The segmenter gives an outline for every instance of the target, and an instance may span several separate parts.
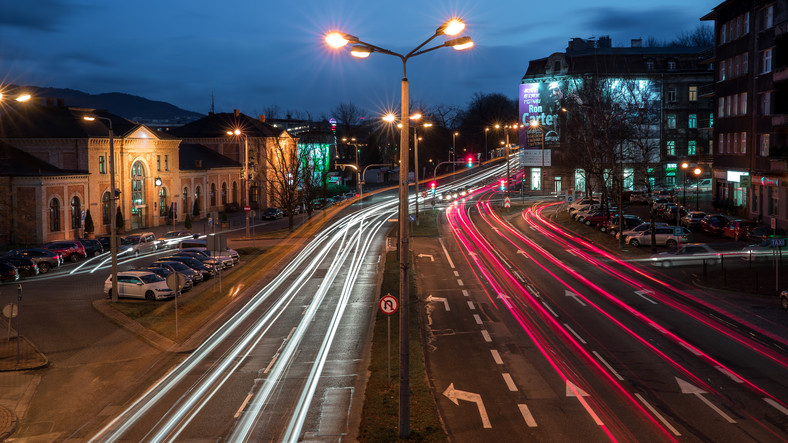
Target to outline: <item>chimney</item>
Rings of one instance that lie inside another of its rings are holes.
[[[234,115],[235,117],[239,117],[240,112],[239,109],[234,109]]]
[[[57,101],[57,106],[60,107],[64,107],[64,99],[62,98],[58,98]]]
[[[631,42],[631,47],[634,48],[641,48],[642,46],[642,39],[632,39]]]
[[[266,118],[265,115],[259,115],[259,121],[263,123],[265,123]]]

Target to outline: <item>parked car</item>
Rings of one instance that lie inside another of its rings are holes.
[[[600,210],[585,216],[582,221],[585,225],[589,226],[593,226],[597,225],[606,221],[615,215],[616,211],[608,210]]]
[[[262,219],[267,219],[274,220],[282,218],[284,215],[281,209],[280,209],[276,207],[269,207],[264,210],[262,214]]]
[[[174,292],[166,285],[166,280],[153,272],[145,271],[122,271],[117,274],[118,298],[136,298],[145,299],[151,301],[169,298],[174,296]],[[105,280],[104,287],[104,292],[109,298],[112,297],[112,274]]]
[[[181,250],[172,257],[188,257],[196,259],[202,263],[207,266],[212,266],[216,271],[220,271],[226,268],[224,262],[220,259],[211,257],[201,253],[193,251],[185,251]]]
[[[111,236],[106,235],[95,237],[100,242],[102,246],[105,251],[110,251]],[[129,242],[124,238],[116,234],[116,240],[118,243],[118,253],[122,252],[125,246],[129,245]]]
[[[186,250],[192,249],[204,251],[208,251],[207,248],[207,239],[193,239],[191,240],[185,240],[180,243],[179,249]],[[233,249],[228,247],[218,255],[223,256],[227,255],[231,257],[234,263],[238,263],[240,259],[240,255],[237,251]],[[208,252],[209,256],[212,252]]]
[[[195,247],[197,248],[184,248],[179,251],[181,252],[191,254],[197,253],[207,258],[213,258],[219,260],[222,264],[224,268],[232,267],[237,262],[228,252],[220,253],[212,253],[206,248]]]
[[[191,257],[181,256],[168,256],[165,260],[171,261],[175,261],[180,262],[199,272],[203,275],[203,279],[211,278],[216,275],[216,269],[212,266],[204,264],[200,261],[196,259]]]
[[[655,266],[669,267],[673,266],[712,264],[718,264],[721,260],[720,254],[708,245],[704,243],[686,243],[678,245],[675,249],[665,252],[658,253],[651,256],[651,264]]]
[[[172,274],[177,272],[172,268],[168,266],[149,266],[144,268],[134,269],[136,270],[152,272],[158,275],[166,280],[168,276]],[[186,292],[192,288],[194,284],[192,278],[188,277],[184,275],[185,284],[181,292]]]
[[[707,214],[704,218],[700,220],[699,225],[701,231],[714,234],[721,234],[726,225],[731,221],[728,218],[722,215],[718,214]]]
[[[15,258],[22,257],[32,259],[38,267],[40,273],[43,274],[47,273],[51,269],[60,266],[63,260],[61,255],[48,249],[38,248],[29,248],[25,249],[20,249],[12,250],[3,257]]]
[[[782,237],[775,237],[773,238],[766,239],[759,243],[748,245],[742,249],[742,257],[744,260],[763,261],[774,260],[775,256],[780,257],[781,260],[788,260],[788,238]],[[782,241],[783,245],[777,246],[773,244],[773,240]]]
[[[781,291],[780,296],[780,302],[781,306],[784,310],[788,310],[788,291]]]
[[[699,227],[701,221],[706,215],[706,213],[702,211],[690,211],[685,214],[680,220],[680,225],[689,228],[694,228]]]
[[[161,249],[176,248],[181,240],[192,238],[193,234],[191,231],[185,230],[172,230],[174,231],[169,231],[160,237],[156,239],[156,245],[157,249]]]
[[[629,229],[624,230],[621,234],[616,234],[616,239],[623,235],[625,239],[628,235],[633,235],[648,229],[652,226],[650,222],[643,222],[641,224]],[[653,224],[657,227],[667,226],[667,224],[662,222],[656,222]]]
[[[12,264],[8,262],[0,262],[0,282],[11,282],[19,280],[20,276],[18,271],[16,267]]]
[[[92,257],[97,256],[104,252],[104,248],[102,244],[99,240],[95,239],[79,239],[78,241],[82,244],[88,257]]]
[[[85,248],[80,242],[74,241],[58,241],[45,244],[44,248],[57,253],[60,254],[63,260],[68,260],[72,262],[75,262],[82,258],[86,258],[87,254]]]
[[[15,266],[19,273],[20,277],[30,277],[35,276],[39,274],[39,270],[37,265],[35,261],[30,258],[20,257],[7,257],[3,256],[5,257],[0,257],[0,262],[4,262],[9,263]]]
[[[163,259],[153,262],[148,266],[162,267],[169,268],[184,275],[187,279],[191,279],[194,285],[204,280],[202,273],[195,270],[181,262],[172,260]]]
[[[578,210],[580,207],[595,204],[600,204],[600,201],[595,198],[588,197],[580,199],[573,202],[568,205],[568,211],[570,214]]]
[[[674,248],[680,243],[687,243],[692,241],[692,237],[691,232],[686,228],[673,226],[655,227],[655,240],[657,245],[664,245],[670,248]],[[651,245],[651,229],[647,229],[643,231],[626,237],[625,242],[636,248],[641,245]]]
[[[731,220],[725,227],[722,231],[722,236],[732,238],[735,240],[742,240],[746,239],[751,230],[757,227],[757,223],[747,220]]]
[[[633,228],[645,222],[639,217],[635,215],[629,214],[625,214],[623,217],[623,228],[625,231]],[[607,232],[614,237],[619,231],[619,222],[618,217],[611,217],[606,224],[604,228],[603,232]]]
[[[151,232],[144,232],[144,233],[129,235],[123,238],[128,243],[122,247],[122,248],[125,253],[137,256],[144,253],[148,253],[156,250],[156,240],[155,235]]]
[[[748,233],[747,237],[747,241],[754,242],[760,242],[769,238],[773,236],[786,236],[785,230],[779,228],[775,229],[771,229],[770,227],[761,225],[754,228]]]
[[[665,209],[662,213],[662,217],[665,222],[678,225],[681,218],[690,212],[686,208],[676,205],[670,205],[665,207]]]

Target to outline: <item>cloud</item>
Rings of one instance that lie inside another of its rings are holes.
[[[587,17],[581,24],[585,31],[604,35],[617,36],[622,39],[654,37],[660,39],[673,40],[680,32],[693,29],[700,24],[699,17],[686,14],[679,14],[675,7],[645,9],[638,11],[630,9],[612,8],[589,8],[577,11],[579,17]]]
[[[36,0],[32,6],[31,2],[13,1],[0,1],[0,27],[10,27],[52,32],[57,30],[58,26],[67,19],[67,15],[71,8],[66,1],[60,0]]]

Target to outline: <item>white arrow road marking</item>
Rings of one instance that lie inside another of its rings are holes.
[[[633,394],[667,427],[668,427],[675,436],[680,436],[681,434],[651,405],[638,393]]]
[[[421,254],[421,253],[416,257],[422,258],[429,257],[431,262],[434,262],[434,258],[433,255],[425,254]]]
[[[436,302],[441,302],[444,304],[446,312],[451,310],[447,299],[443,297],[435,297],[431,295],[429,295],[426,299],[427,303]]]
[[[523,250],[518,249],[517,252],[517,254],[521,254],[525,256],[527,255],[525,251]]]
[[[650,290],[643,290],[639,291],[635,291],[635,294],[639,295],[640,297],[653,304],[658,304],[657,302],[646,296],[646,294],[651,295],[653,295],[654,292]]]
[[[675,377],[680,389],[682,394],[693,394],[721,416],[730,423],[736,423],[736,421],[730,417],[715,405],[705,398],[702,394],[706,394],[707,392],[698,387],[693,385],[685,380]]]
[[[498,293],[498,298],[502,300],[510,299],[511,298],[507,295],[503,293]]]
[[[537,425],[527,405],[523,404],[518,404],[518,406],[523,416],[526,423],[529,427],[537,427]]]
[[[589,394],[571,382],[572,381],[566,380],[566,397],[585,397],[589,396]]]
[[[459,400],[467,401],[476,403],[484,428],[492,428],[484,405],[480,394],[463,391],[455,389],[452,382],[447,389],[442,394],[456,405],[459,405]]]
[[[574,298],[581,306],[586,306],[586,304],[579,298],[578,294],[568,290],[565,290],[565,296]]]

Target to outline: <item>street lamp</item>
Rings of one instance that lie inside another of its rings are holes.
[[[406,64],[409,58],[445,47],[452,47],[456,50],[468,49],[474,45],[472,39],[466,36],[448,40],[442,44],[426,49],[421,49],[435,38],[441,35],[453,36],[459,34],[466,26],[460,18],[452,18],[436,29],[432,36],[405,55],[362,41],[357,37],[340,32],[331,32],[325,36],[326,43],[333,48],[341,48],[352,42],[351,55],[360,58],[367,58],[373,51],[401,58],[403,68],[403,76],[401,82],[401,121],[403,126],[400,136],[400,169],[399,200],[400,282],[400,388],[399,432],[401,438],[409,438],[409,336],[408,332],[409,318],[409,296],[408,277],[409,243],[407,222],[408,216],[408,157],[409,89]]]
[[[452,165],[452,183],[453,183],[455,179],[456,167],[454,162],[456,162],[456,138],[459,134],[459,132],[453,132],[452,137],[452,146],[451,159],[449,159],[453,162]]]
[[[542,156],[540,173],[543,177],[544,173],[545,164],[544,149],[544,131],[541,125],[538,120],[534,119],[529,123],[531,127],[539,131],[540,135],[541,146]],[[540,176],[540,185],[539,187],[541,191],[543,188],[543,181]]]
[[[681,166],[682,172],[682,179],[683,197],[683,201],[682,206],[686,206],[686,171],[690,164],[686,162],[682,162]]]
[[[111,262],[112,273],[111,277],[112,283],[112,293],[111,295],[113,303],[118,301],[118,286],[117,279],[118,267],[117,252],[116,202],[118,195],[115,182],[115,162],[112,120],[110,118],[91,115],[86,115],[82,118],[87,121],[94,121],[97,119],[107,122],[109,133],[109,157],[110,189],[112,193],[110,197],[111,204],[110,227],[110,240]]]
[[[359,162],[359,153],[358,146],[356,142],[356,138],[351,137],[350,140],[355,152],[355,162],[357,174],[356,180],[356,184],[357,192],[360,196],[362,194],[361,189],[361,170]],[[341,140],[346,143],[349,139],[345,137]]]
[[[232,131],[227,131],[227,135],[234,136],[242,136],[244,140],[244,157],[242,187],[242,203],[244,207],[246,223],[246,235],[248,238],[250,234],[249,219],[249,212],[246,212],[247,201],[248,197],[248,136],[239,129],[236,129]]]
[[[488,134],[490,129],[489,127],[485,127],[485,161],[487,161],[489,160],[488,155]]]
[[[699,211],[699,187],[700,189],[699,183],[702,172],[701,168],[696,167],[693,171],[694,174],[696,179],[696,211]]]

